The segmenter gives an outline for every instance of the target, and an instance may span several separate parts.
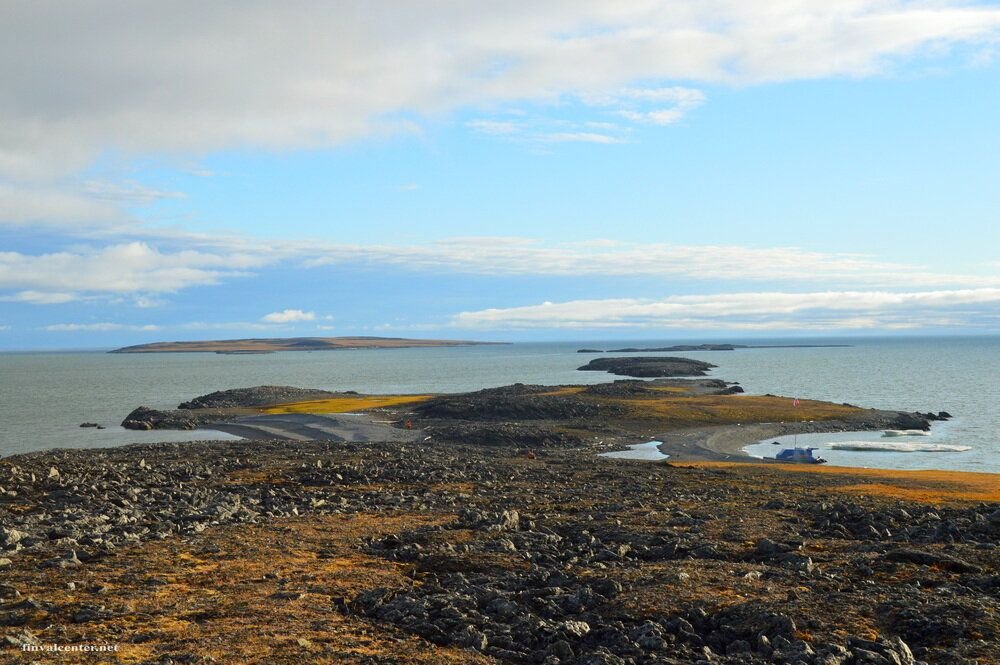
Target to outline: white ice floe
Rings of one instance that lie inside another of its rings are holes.
[[[915,436],[930,436],[930,432],[928,431],[913,429],[908,429],[904,430],[884,430],[882,437]]]
[[[628,450],[603,453],[599,455],[603,457],[625,459],[652,460],[660,460],[670,457],[659,450],[660,441],[650,441],[645,443],[629,445]]]
[[[961,452],[971,450],[970,446],[908,442],[898,442],[850,441],[829,443],[829,448],[839,450],[864,451],[905,452]]]

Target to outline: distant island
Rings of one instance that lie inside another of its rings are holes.
[[[159,342],[125,347],[113,350],[108,353],[159,353],[212,352],[220,354],[256,354],[283,351],[306,351],[429,347],[471,346],[475,345],[502,344],[497,342],[485,342],[458,340],[434,340],[365,336],[344,337],[253,338],[249,339]]]
[[[777,345],[751,345],[729,344],[701,344],[699,345],[678,345],[666,347],[640,348],[625,348],[608,350],[609,353],[658,352],[719,351],[731,351],[739,349],[776,348],[845,348],[851,346],[844,344],[799,344]],[[577,351],[579,353],[604,353],[605,351],[598,349],[584,348]]]

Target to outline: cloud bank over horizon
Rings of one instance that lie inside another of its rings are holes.
[[[998,264],[983,259],[996,236],[991,194],[981,194],[996,139],[969,115],[989,118],[998,98],[961,88],[978,105],[948,104],[946,87],[962,76],[995,78],[1000,32],[1000,6],[987,2],[896,0],[741,2],[734,0],[543,0],[519,11],[502,2],[385,3],[135,3],[113,0],[83,4],[14,0],[0,10],[0,348],[34,343],[36,333],[146,335],[186,331],[329,330],[319,312],[335,311],[343,331],[728,329],[805,331],[932,329],[998,332]],[[866,152],[877,132],[865,119],[893,117],[902,107],[916,128],[880,152]],[[968,239],[916,238],[923,214],[937,215],[937,229]],[[824,216],[824,200],[801,183],[823,182],[844,213]],[[911,81],[925,104],[886,102]],[[264,294],[256,310],[232,295],[240,288]],[[979,136],[940,143],[933,138],[964,127]],[[943,202],[932,214],[898,192]],[[845,116],[836,105],[845,90],[858,96]],[[826,106],[837,122],[816,131],[806,120],[822,124]],[[794,107],[804,123],[801,133],[782,111]],[[912,182],[895,168],[922,165]],[[977,251],[971,259],[951,249],[960,243]],[[395,290],[376,275],[391,275],[403,285]],[[406,284],[427,285],[415,295]]]
[[[904,293],[871,291],[796,293],[772,292],[748,293],[723,293],[694,296],[677,296],[656,300],[625,299],[585,300],[459,313],[452,322],[458,327],[468,329],[615,329],[783,331],[908,330],[932,327],[948,327],[958,320],[968,324],[984,318],[995,321],[1000,288],[985,288],[948,291],[931,291]]]

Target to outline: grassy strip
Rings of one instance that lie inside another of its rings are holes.
[[[653,419],[677,426],[692,426],[784,422],[800,422],[820,420],[836,420],[858,414],[862,409],[832,403],[810,400],[801,400],[799,406],[794,406],[792,399],[785,397],[734,395],[710,395],[706,396],[681,396],[662,399],[624,399],[619,401],[627,406],[634,416],[645,419]]]
[[[343,413],[367,410],[377,408],[419,403],[430,399],[432,395],[358,395],[319,400],[302,401],[276,405],[262,409],[261,413],[276,414],[290,414],[295,413],[306,414]]]
[[[745,469],[751,473],[803,473],[842,477],[846,484],[830,486],[832,490],[860,496],[885,497],[932,504],[1000,501],[1000,474],[937,470],[897,470],[845,467],[824,465],[776,464],[765,466],[749,463],[711,462],[691,462],[684,466],[739,468]]]

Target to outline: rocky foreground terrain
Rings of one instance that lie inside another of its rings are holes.
[[[527,455],[516,446],[461,444],[226,441],[39,453],[0,460],[1,663],[487,663],[601,665],[672,663],[851,665],[996,663],[1000,647],[1000,490],[994,475],[791,469],[776,465],[708,465],[694,467],[604,459],[568,441]],[[26,652],[24,646],[51,644],[116,645],[115,653]]]

